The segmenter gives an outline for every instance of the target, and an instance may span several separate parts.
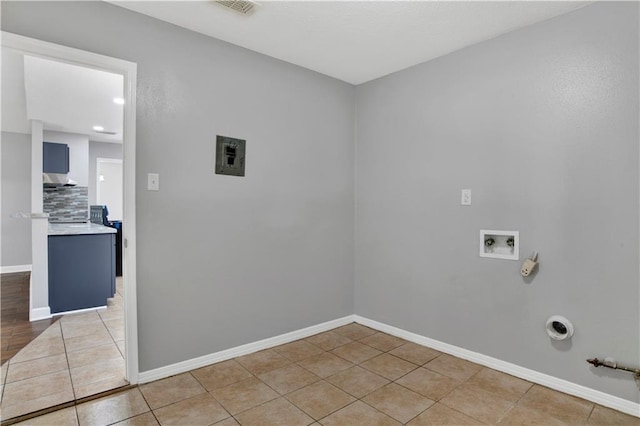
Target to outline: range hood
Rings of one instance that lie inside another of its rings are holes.
[[[68,178],[67,174],[53,173],[43,173],[43,184],[45,188],[54,188],[66,186],[76,186],[78,183]]]

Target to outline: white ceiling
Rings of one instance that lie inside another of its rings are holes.
[[[212,1],[181,1],[109,1],[122,7],[154,17],[336,78],[354,84],[360,84],[429,60],[516,29],[583,7],[591,2],[539,1],[509,1],[495,2],[459,1],[261,1],[250,15],[244,15],[221,6]]]
[[[362,83],[437,57],[524,26],[583,7],[591,2],[538,1],[528,2],[521,1],[486,2],[464,1],[443,2],[433,1],[261,1],[251,15],[242,15],[210,1],[139,1],[111,2],[118,5],[354,84]],[[122,97],[122,76],[77,66],[23,55],[8,49],[2,49],[2,130],[29,134],[28,118],[43,120],[45,129],[89,135],[91,141],[122,142],[122,106],[113,103],[113,97]],[[116,135],[99,134],[92,130],[93,125],[100,125]]]
[[[123,98],[123,76],[97,70],[26,55],[9,49],[2,48],[2,130],[21,133],[30,133],[29,118],[43,121],[44,129],[89,135],[89,140],[121,143],[123,127],[123,106],[114,103],[113,98]],[[92,129],[97,125],[102,126],[105,131],[116,133],[112,135],[98,133]]]

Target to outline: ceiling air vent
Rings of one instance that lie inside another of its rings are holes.
[[[241,13],[244,14],[249,14],[254,8],[256,4],[255,2],[247,0],[231,0],[227,1],[221,0],[216,0],[215,3]]]

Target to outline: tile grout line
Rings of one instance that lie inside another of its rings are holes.
[[[215,396],[194,376],[194,377],[205,389],[223,408],[236,422],[240,423],[235,416],[264,405],[276,400],[277,399],[282,398],[291,404],[297,409],[308,416],[313,420],[311,424],[317,421],[308,413],[307,413],[287,398],[287,395],[307,386],[302,386],[301,388],[295,389],[288,393],[289,394],[282,394],[266,382],[262,380],[259,376],[250,371],[240,363],[236,361],[242,368],[252,375],[252,377],[245,378],[229,384],[226,386],[230,386],[251,378],[254,378],[275,392],[277,395],[276,397],[270,400],[264,402],[258,405],[239,412],[235,414],[231,414]],[[277,368],[264,372],[263,374],[293,365],[297,366],[304,369],[304,368],[288,358],[284,357],[289,361],[288,365]],[[320,380],[311,384],[315,384],[324,379],[320,378]],[[310,372],[310,371],[305,369],[305,371],[309,371],[312,375],[314,373]],[[273,351],[281,355],[277,351]],[[319,377],[315,373],[314,376]]]
[[[61,372],[66,371],[68,372],[68,368],[55,371],[51,371],[44,374],[37,375],[32,377],[28,377],[3,385],[3,391],[2,403],[5,403],[4,394],[6,390],[6,386],[9,385],[18,384],[22,382],[61,373]],[[25,363],[41,360],[53,356],[63,355],[61,354],[41,356],[32,359],[28,359],[15,364],[19,365]],[[8,377],[11,365],[10,359],[7,363],[7,371],[4,379],[6,383]],[[59,322],[55,321],[46,328],[43,333],[55,326],[59,326]],[[30,344],[39,338],[43,334],[41,333],[37,337],[28,344]],[[55,393],[44,395],[45,396],[53,395],[62,392],[53,392]],[[4,408],[13,406],[16,404],[9,404]],[[29,401],[20,401],[17,403],[23,403]],[[2,422],[5,422],[12,419],[6,419]],[[69,380],[71,384],[70,372],[69,374]],[[40,398],[40,397],[29,400],[30,401]],[[62,334],[62,330],[60,326],[60,331]],[[66,351],[65,353],[65,362],[66,360]],[[47,410],[47,407],[43,408]],[[72,395],[73,393],[73,387],[72,390]],[[18,415],[19,417],[23,415]],[[63,346],[64,348],[64,341]]]
[[[98,311],[98,315],[105,329],[109,335],[112,341],[116,346],[117,348],[117,343],[112,334],[109,328],[106,324],[104,319],[102,317]],[[119,351],[119,348],[118,349]]]
[[[428,410],[435,405],[442,399],[467,382],[482,371],[482,368],[476,372],[471,376],[454,387],[442,396],[438,400],[434,400],[415,391],[406,387],[399,383],[396,382],[420,368],[424,368],[434,373],[449,377],[426,367],[427,364],[443,355],[441,352],[440,354],[413,369],[394,380],[391,380],[389,384],[393,383],[409,391],[417,394],[434,402],[430,406],[420,412],[405,423],[399,422],[403,424],[407,424]],[[377,389],[362,397],[357,399],[372,408],[397,421],[399,420],[383,412],[372,406],[362,399],[366,397],[366,396],[375,392],[380,389]],[[408,362],[416,366],[416,364],[390,353],[393,350],[409,342],[408,341],[394,348],[382,352],[404,361]],[[446,407],[455,411],[465,416],[480,421],[475,418],[445,405]],[[370,370],[365,366],[361,366],[362,363],[355,365],[365,369],[373,374],[380,375],[375,372]],[[361,340],[365,339],[376,334],[372,334],[353,341],[361,343]],[[382,350],[366,343],[362,343],[375,349]],[[382,354],[369,358],[370,360]],[[388,380],[385,376],[379,376]],[[388,386],[388,384],[383,386]],[[366,360],[362,362],[368,361]],[[508,411],[512,408],[512,406]]]
[[[447,396],[451,394],[462,386],[466,384],[474,377],[488,367],[483,367],[467,379],[459,384],[457,385],[440,398],[437,402],[443,399]],[[477,418],[458,409],[442,403],[445,407],[458,413],[462,415],[483,423],[483,421]],[[528,392],[531,387],[515,402],[511,403],[511,407],[494,423],[498,424],[512,409],[516,407],[518,401]]]
[[[209,389],[207,389],[205,385],[194,375],[191,372],[195,370],[191,370],[188,372],[205,391],[212,398],[216,401],[229,416],[227,418],[232,418],[237,421],[235,418],[227,408],[213,395]],[[230,385],[237,383],[241,381],[246,379],[243,379],[236,382],[229,384]],[[168,404],[167,406],[171,405],[172,404]],[[224,418],[220,421],[225,420]],[[212,364],[210,365],[214,365],[216,364]],[[205,368],[207,367],[203,367],[201,368]],[[160,423],[159,421],[158,419],[158,423]]]
[[[396,418],[388,414],[383,412],[372,406],[362,399],[371,394],[382,388],[377,389],[372,391],[368,394],[363,397],[359,400],[369,406],[375,410],[403,424],[407,424],[420,415],[429,409],[438,402],[432,399],[421,394],[413,390],[408,388],[397,382],[399,380],[417,370],[420,368],[423,368],[424,364],[420,365],[403,375],[394,380],[391,380],[389,384],[393,384],[392,383],[429,400],[434,402],[428,407],[421,411],[415,416],[410,419],[406,422],[401,422]],[[388,350],[385,353],[412,364],[417,365],[410,361],[403,359],[392,354],[390,352],[394,350],[395,348]],[[367,370],[374,374],[378,374],[372,371],[367,369]],[[379,376],[388,380],[385,376]],[[432,359],[437,359],[440,355],[435,358]],[[427,363],[431,361],[430,359]],[[383,386],[388,386],[388,384]],[[360,367],[363,368],[367,367]]]
[[[65,355],[65,359],[67,364],[67,369],[69,376],[69,380],[70,380],[73,397],[74,402],[77,398],[74,383],[71,373],[71,370],[68,357],[68,353],[66,343],[64,336],[64,330],[62,326],[62,318],[60,318],[59,324],[62,341]],[[77,415],[77,411],[76,409],[76,413]]]
[[[252,407],[242,410],[234,415],[229,412],[212,393],[215,389],[210,390],[205,387],[203,383],[193,374],[194,370],[172,376],[173,377],[187,373],[200,386],[204,389],[203,395],[206,393],[216,401],[229,416],[227,419],[232,419],[240,423],[237,416],[239,416],[246,412],[262,406],[281,398],[288,402],[301,412],[307,415],[316,422],[323,420],[337,412],[342,410],[360,401],[368,407],[381,414],[392,419],[397,420],[396,418],[363,401],[368,395],[378,390],[376,389],[361,397],[357,397],[339,386],[332,383],[328,380],[333,377],[355,367],[359,367],[374,375],[381,377],[390,382],[378,388],[379,389],[392,383],[417,394],[433,402],[430,406],[421,411],[406,422],[404,424],[409,423],[429,410],[437,404],[445,397],[461,387],[467,385],[478,386],[480,390],[484,390],[480,385],[470,382],[485,370],[494,370],[488,367],[483,367],[466,378],[436,400],[435,400],[396,382],[421,368],[448,377],[447,375],[430,369],[424,366],[444,355],[442,353],[420,365],[390,353],[394,350],[403,345],[411,342],[406,342],[401,345],[386,351],[370,346],[381,351],[381,353],[365,360],[360,363],[354,363],[338,355],[331,352],[337,348],[344,346],[345,344],[336,347],[329,350],[325,350],[321,348],[323,352],[320,354],[311,355],[294,361],[290,358],[283,355],[275,348],[266,349],[288,360],[288,367],[294,365],[307,371],[315,376],[316,374],[300,365],[299,363],[307,359],[324,354],[330,354],[342,359],[351,364],[351,366],[343,370],[338,371],[326,377],[319,377],[318,381],[305,385],[286,394],[282,394],[273,387],[263,380],[255,373],[251,371],[238,361],[239,356],[231,360],[235,362],[242,368],[250,373],[250,377],[233,382],[222,387],[219,389],[253,378],[273,391],[277,396]],[[303,409],[291,401],[288,396],[306,387],[312,386],[323,382],[334,387],[347,395],[351,396],[354,400],[341,407],[334,410],[317,419],[317,420]],[[383,354],[388,354],[395,358],[408,362],[416,367],[404,374],[394,380],[390,380],[373,371],[361,366],[361,364],[370,360]],[[514,408],[518,406],[525,397],[536,385],[526,380],[522,380],[529,385],[525,392],[516,400],[512,402],[505,400],[511,405],[494,424],[496,424],[503,420]],[[474,416],[470,415],[444,404],[444,407],[469,419],[479,420]],[[140,391],[147,406],[158,423],[159,419],[149,405],[142,391],[142,387],[139,387]],[[593,414],[597,404],[590,403],[591,408],[586,418],[587,423]],[[265,374],[271,371],[275,371],[282,368],[286,368],[287,366],[283,366],[266,371],[260,374]],[[185,399],[168,404],[162,407],[167,407],[175,403],[189,399]],[[79,423],[79,415],[76,408],[76,417]],[[129,416],[126,420],[138,416]],[[493,395],[490,390],[486,390],[489,394]],[[315,346],[311,342],[305,342]],[[214,363],[209,366],[215,365],[219,363]],[[298,341],[305,341],[305,338]],[[512,376],[506,373],[503,373],[508,376]],[[285,346],[281,344],[279,347]],[[200,368],[206,368],[207,366]]]
[[[78,413],[77,406],[75,403],[73,407],[75,414],[76,420],[78,425],[81,426],[80,421],[79,415]]]
[[[2,390],[0,392],[0,408],[2,405],[2,403],[4,399],[4,394],[5,386],[3,383],[2,388]],[[7,368],[7,372],[8,374],[8,370]],[[5,378],[6,380],[6,377]]]
[[[588,416],[587,417],[587,423],[589,423],[589,419],[590,421],[592,415],[595,410],[596,406],[597,405],[593,404]]]
[[[354,365],[346,369],[335,373],[320,380],[356,399],[344,406],[337,409],[316,420],[317,422],[328,417],[336,412],[341,410],[357,402],[361,402],[384,415],[397,421],[395,418],[381,411],[367,403],[367,402],[362,399],[378,390],[376,389],[360,397],[356,396],[330,382],[328,379],[355,367],[362,368],[370,373],[389,381],[389,382],[381,387],[387,386],[392,383],[402,387],[412,392],[417,393],[395,382],[421,367],[420,365],[394,380],[391,380],[361,365],[363,363],[369,360],[377,357],[383,354],[388,354],[403,361],[409,362],[415,366],[416,364],[389,353],[389,352],[402,345],[397,346],[385,351],[379,348],[373,346],[366,343],[362,343],[361,340],[379,333],[381,332],[377,332],[363,337],[358,340],[354,339],[350,342],[338,346],[329,350],[325,350],[324,353],[329,353],[338,357]],[[380,353],[364,360],[360,362],[354,362],[333,351],[352,343],[359,343],[379,351]],[[285,399],[302,411],[305,412],[288,398],[284,395]],[[297,363],[313,356],[308,357],[299,360],[294,363],[302,368],[305,368]],[[317,384],[318,382],[313,383],[293,391],[291,393],[309,386]],[[418,415],[430,408],[432,404],[429,407],[419,413]],[[312,344],[310,341],[306,343]],[[305,338],[300,340],[306,340]],[[423,395],[417,394],[419,395],[424,397]],[[432,401],[430,398],[426,398]],[[309,415],[311,414],[307,413],[305,414]],[[313,374],[310,370],[306,370],[311,372]]]
[[[377,347],[361,342],[362,340],[382,332],[376,332],[362,337],[359,339],[353,339],[347,336],[337,333],[341,336],[352,340],[352,341],[337,346],[329,350],[325,350],[324,353],[328,353],[338,357],[352,364],[353,365],[345,369],[337,372],[320,380],[330,385],[335,387],[341,391],[356,399],[348,404],[335,410],[316,420],[317,422],[328,417],[336,412],[341,410],[357,402],[361,402],[371,408],[394,420],[398,421],[399,420],[387,414],[372,406],[362,399],[385,386],[394,383],[412,392],[415,392],[395,382],[396,381],[421,367],[418,364],[415,368],[394,380],[391,380],[369,369],[361,364],[369,360],[377,357],[383,354],[388,354],[403,361],[416,365],[409,361],[401,358],[389,353],[390,352],[398,347],[403,345],[408,342],[402,343],[402,344],[385,351]],[[364,395],[360,398],[337,386],[330,382],[328,379],[355,367],[358,367],[363,369],[370,373],[389,381],[390,382]],[[353,343],[359,343],[379,351],[380,353],[364,360],[358,363],[345,358],[339,354],[332,352],[337,349]],[[284,397],[291,403],[299,409],[309,415],[311,414],[307,413],[285,396]],[[317,384],[318,382],[314,383],[293,391],[291,393],[309,386]],[[297,363],[310,357],[308,357],[297,361],[296,364],[302,368],[305,368]],[[419,415],[432,406],[430,406],[418,414]],[[313,371],[305,369],[313,374]],[[311,342],[306,342],[311,344]]]
[[[68,375],[72,393],[72,401],[58,405],[63,405],[72,402],[73,406],[77,406],[78,396],[76,387],[80,384],[76,384],[72,376],[69,358],[69,352],[66,341],[64,329],[63,325],[64,321],[56,321],[47,327],[46,331],[54,327],[59,327],[59,335],[62,342],[64,352],[66,368],[57,371],[53,371],[46,374],[23,379],[24,380],[41,377],[51,374],[66,372]],[[110,335],[111,341],[109,344],[115,345],[119,355],[121,354],[114,339],[112,337],[98,312],[97,313],[102,325]],[[55,355],[47,355],[45,356],[40,356],[23,361],[21,362],[30,362],[39,360]],[[10,359],[7,363],[7,373],[3,379],[5,383],[8,377],[10,363]],[[4,395],[5,385],[3,385],[2,395]],[[63,314],[59,319],[66,317]],[[81,336],[73,336],[76,337],[83,337]],[[2,399],[4,403],[4,396]],[[27,415],[30,413],[24,413]]]
[[[149,409],[149,410],[158,424],[160,424],[160,422],[156,415],[154,411],[151,407],[147,399],[142,391],[142,387],[138,386],[137,388],[141,395],[145,403]],[[124,419],[117,422],[114,423],[116,423],[127,420],[131,418],[136,417],[135,416]],[[80,425],[78,426],[82,426],[84,425]]]
[[[525,382],[529,383],[530,385],[528,389],[520,396],[504,414],[500,417],[497,423],[498,423],[508,416],[508,414],[517,407],[518,407],[521,400],[534,388],[535,384],[525,380]],[[508,375],[512,377],[514,376]],[[508,373],[503,373],[506,374]]]

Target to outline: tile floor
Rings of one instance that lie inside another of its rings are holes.
[[[126,385],[124,355],[124,315],[122,295],[122,278],[117,278],[117,292],[114,298],[108,300],[108,308],[77,314],[63,316],[17,353],[7,362],[3,364],[0,385],[0,419],[4,420]]]
[[[470,425],[475,424],[536,425],[640,425],[639,419],[519,379],[353,323],[318,335],[174,376],[39,417],[24,423],[31,425],[223,425],[398,425]]]
[[[1,314],[0,321],[1,325],[0,330],[0,363],[5,363],[58,319],[57,317],[33,322],[29,322],[29,298],[30,272],[2,273],[0,279],[1,286],[0,298]]]

